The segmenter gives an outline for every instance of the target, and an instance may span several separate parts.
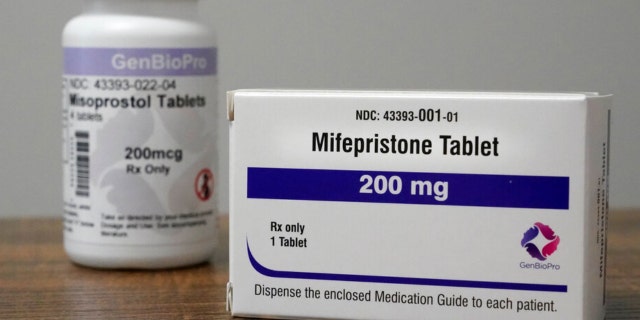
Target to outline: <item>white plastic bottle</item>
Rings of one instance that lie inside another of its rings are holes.
[[[70,20],[63,31],[64,63],[63,90],[64,243],[68,256],[77,263],[100,268],[139,268],[146,269],[180,267],[206,261],[213,253],[216,237],[214,192],[215,128],[217,93],[217,54],[214,37],[208,28],[197,22],[197,0],[85,0],[84,13]]]

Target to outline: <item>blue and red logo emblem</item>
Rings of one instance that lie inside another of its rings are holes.
[[[536,222],[533,227],[532,227],[525,232],[521,241],[521,244],[532,257],[542,261],[544,261],[556,251],[560,242],[560,237],[556,235],[554,231],[549,226],[539,222]]]

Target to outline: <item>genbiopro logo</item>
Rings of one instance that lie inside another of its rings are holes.
[[[521,246],[525,248],[528,253],[533,257],[541,261],[544,261],[556,251],[560,242],[560,237],[556,235],[554,231],[549,226],[539,222],[536,222],[533,227],[530,228],[525,232],[521,241]]]

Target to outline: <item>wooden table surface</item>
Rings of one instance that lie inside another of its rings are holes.
[[[62,248],[61,219],[0,219],[0,319],[228,319],[229,315],[225,311],[225,287],[228,277],[228,229],[225,218],[221,222],[221,248],[210,263],[182,269],[159,271],[106,271],[80,267],[69,262]],[[640,319],[640,210],[611,212],[609,222],[607,289],[607,319]]]

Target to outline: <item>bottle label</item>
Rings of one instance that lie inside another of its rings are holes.
[[[64,214],[65,238],[95,244],[133,245],[137,244],[154,245],[183,244],[210,239],[214,233],[215,223],[214,201],[215,119],[217,96],[217,52],[215,48],[94,48],[68,47],[64,50],[63,105]]]

